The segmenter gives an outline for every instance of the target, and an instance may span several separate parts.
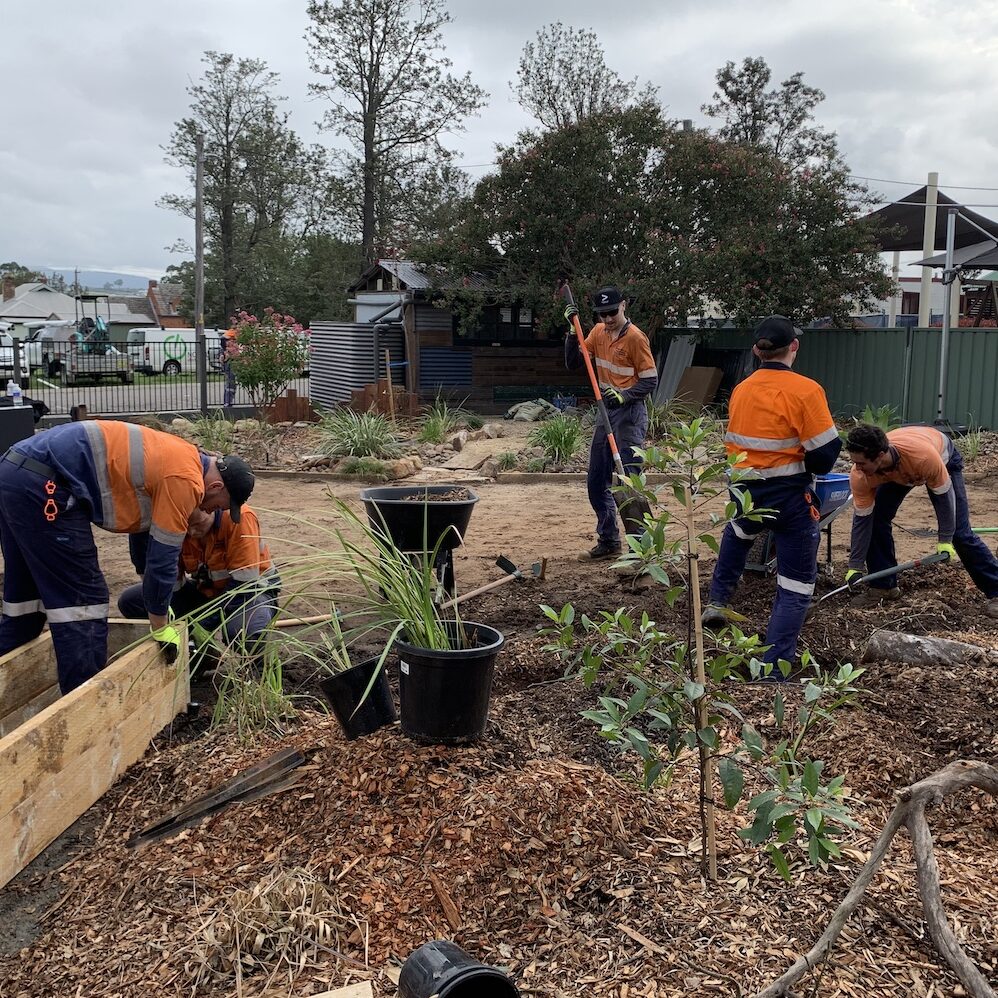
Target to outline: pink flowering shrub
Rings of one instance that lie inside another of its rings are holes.
[[[230,348],[231,363],[237,382],[247,389],[254,407],[260,412],[270,407],[283,393],[291,381],[299,377],[308,365],[308,348],[302,325],[292,316],[283,314],[267,306],[262,318],[242,310],[232,319],[231,325],[236,334],[234,347]]]

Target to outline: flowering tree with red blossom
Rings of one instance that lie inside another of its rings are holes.
[[[231,363],[237,382],[248,390],[252,404],[262,414],[280,397],[291,381],[299,377],[308,364],[308,348],[302,325],[292,316],[283,314],[267,306],[261,319],[245,311],[239,311],[232,321],[232,327],[235,331],[235,347],[232,352]]]

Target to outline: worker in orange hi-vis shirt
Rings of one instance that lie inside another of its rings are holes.
[[[182,573],[171,599],[171,606],[178,616],[194,613],[196,622],[208,635],[222,626],[226,643],[235,644],[253,660],[262,660],[267,627],[276,613],[282,582],[271,561],[269,549],[262,537],[258,517],[248,504],[244,504],[237,524],[226,511],[217,510],[212,513],[195,510],[180,554]],[[118,600],[119,612],[126,618],[140,618],[146,615],[142,584],[136,584],[123,591]]]
[[[178,570],[178,557],[192,512],[200,506],[203,510],[229,509],[234,521],[253,490],[254,478],[248,465],[238,457],[215,458],[176,436],[127,422],[92,420],[62,425],[42,432],[8,450],[0,461],[0,540],[4,561],[3,600],[0,622],[0,655],[35,639],[48,620],[56,657],[60,688],[65,694],[98,673],[106,664],[109,603],[108,588],[99,567],[91,523],[111,532],[128,533],[131,558],[143,578],[143,593],[153,636],[171,662],[179,653],[179,632],[168,621],[169,604]]]
[[[597,291],[593,298],[593,307],[599,320],[585,339],[586,348],[591,355],[614,436],[617,443],[625,474],[639,473],[642,462],[634,450],[643,446],[647,427],[646,397],[654,390],[658,382],[657,370],[647,336],[625,316],[626,302],[618,287],[608,286]],[[614,465],[607,435],[601,423],[597,421],[592,440],[587,476],[588,498],[597,516],[597,542],[593,548],[579,557],[585,561],[619,557],[621,549],[616,506],[611,489]],[[564,312],[570,327],[565,342],[565,362],[569,370],[579,369],[585,363],[572,323],[579,310],[571,303]]]
[[[734,388],[731,395],[725,444],[729,455],[745,454],[736,467],[754,472],[753,477],[739,483],[731,498],[740,500],[739,491],[748,493],[755,508],[771,510],[761,519],[738,518],[726,524],[710,587],[709,604],[701,618],[706,627],[723,625],[727,619],[724,610],[733,595],[755,538],[764,529],[772,530],[777,550],[776,593],[765,638],[767,648],[762,657],[766,662],[793,661],[801,628],[813,596],[817,574],[820,504],[813,491],[813,476],[831,471],[842,447],[823,389],[817,382],[791,371],[800,347],[801,332],[787,317],[773,315],[762,321],[755,329],[754,355],[762,361],[760,368]],[[771,679],[785,678],[779,670],[772,671]]]
[[[971,529],[962,458],[952,440],[936,428],[925,426],[902,427],[886,433],[877,426],[862,424],[850,430],[845,446],[854,464],[850,477],[854,514],[847,582],[864,574],[864,563],[871,574],[897,565],[891,524],[903,499],[914,487],[925,485],[935,511],[938,528],[937,551],[961,560],[976,587],[987,597],[986,615],[998,618],[998,563],[985,543]],[[861,609],[877,606],[882,600],[897,600],[901,596],[896,575],[873,581],[850,604]]]

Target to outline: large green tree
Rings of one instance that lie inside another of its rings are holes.
[[[520,58],[516,84],[511,86],[518,102],[546,128],[557,129],[580,122],[589,117],[608,115],[638,101],[653,97],[655,88],[648,86],[638,96],[637,79],[625,80],[606,65],[603,49],[595,32],[563,26],[559,21],[539,29],[535,40],[526,43]]]
[[[648,101],[605,117],[597,116],[552,132],[522,135],[515,145],[500,149],[498,172],[483,179],[467,203],[460,224],[420,249],[421,260],[442,265],[442,273],[486,272],[493,275],[502,296],[519,298],[557,318],[551,294],[558,276],[569,276],[582,293],[613,281],[636,299],[630,313],[646,332],[702,314],[748,322],[775,311],[806,321],[825,314],[839,317],[883,294],[889,284],[876,250],[870,225],[861,220],[864,190],[848,180],[843,166],[795,170],[767,148],[724,140],[704,132],[679,130],[663,120],[658,104]],[[472,297],[462,292],[448,292],[453,301]]]
[[[488,95],[473,83],[469,74],[459,78],[448,71],[452,63],[445,56],[441,30],[451,19],[438,0],[309,0],[307,8],[310,22],[306,35],[311,68],[320,77],[309,89],[331,103],[323,118],[323,127],[347,139],[351,148],[338,154],[343,178],[359,178],[354,190],[356,233],[360,237],[364,263],[371,264],[383,248],[403,245],[408,235],[406,227],[393,224],[404,206],[436,189],[441,191],[438,204],[460,193],[447,183],[455,178],[448,171],[454,155],[442,145],[442,134],[461,130],[463,120],[483,107]]]
[[[192,99],[190,114],[177,123],[166,148],[167,162],[186,170],[192,186],[190,195],[167,195],[160,202],[192,218],[195,211],[193,192],[197,135],[204,134],[204,196],[207,255],[206,266],[220,285],[220,300],[215,307],[223,322],[247,302],[246,274],[257,265],[253,257],[264,247],[289,236],[303,237],[328,223],[337,192],[322,148],[307,148],[288,125],[288,115],[280,111],[281,98],[275,93],[279,78],[261,61],[210,51],[203,56],[206,68],[202,79],[187,88]]]
[[[778,86],[770,88],[772,72],[762,57],[745,57],[740,68],[730,61],[716,72],[716,88],[711,102],[702,106],[702,113],[721,122],[717,133],[723,139],[765,148],[797,168],[813,162],[837,158],[836,136],[814,122],[814,110],[826,97],[821,90],[804,83],[802,72],[796,72]]]

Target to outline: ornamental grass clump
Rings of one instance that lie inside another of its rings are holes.
[[[559,464],[571,460],[578,452],[582,445],[582,426],[577,418],[564,414],[557,414],[542,423],[529,434],[528,441],[532,446],[540,446],[544,451],[546,460]]]
[[[402,452],[394,426],[385,416],[374,412],[358,413],[346,408],[338,408],[322,414],[317,426],[318,434],[317,451],[327,456],[384,459],[398,458]]]

